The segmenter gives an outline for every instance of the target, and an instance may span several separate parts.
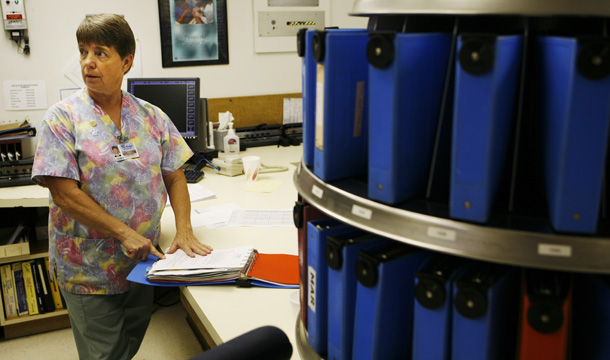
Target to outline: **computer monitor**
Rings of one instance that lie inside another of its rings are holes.
[[[200,127],[204,127],[200,118],[200,78],[129,78],[127,81],[128,92],[139,98],[157,106],[167,114],[185,140],[200,140],[205,141],[205,139],[198,139]]]

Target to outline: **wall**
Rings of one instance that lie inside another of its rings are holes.
[[[0,39],[0,82],[7,80],[46,80],[47,102],[49,106],[59,100],[59,89],[76,86],[63,74],[66,67],[77,59],[77,48],[74,31],[86,14],[109,12],[123,14],[140,42],[142,54],[142,77],[166,77],[197,76],[201,78],[201,97],[213,98],[222,97],[288,93],[301,92],[300,59],[295,52],[258,54],[254,52],[252,0],[227,0],[229,47],[229,65],[222,65],[170,68],[162,68],[157,0],[88,0],[84,1],[68,0],[24,0],[25,4],[31,53],[28,57],[18,53],[15,43],[9,40],[8,31]],[[353,6],[353,0],[330,0],[331,25],[343,27],[366,27],[367,18],[348,16]],[[5,111],[3,94],[0,98],[0,124],[29,117],[35,127],[39,124],[46,110]]]

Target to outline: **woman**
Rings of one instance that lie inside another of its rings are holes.
[[[208,254],[213,249],[194,238],[190,219],[190,201],[182,166],[192,153],[170,120],[160,109],[121,90],[122,79],[132,66],[135,50],[134,36],[127,22],[119,15],[104,14],[85,17],[76,32],[82,73],[86,88],[51,107],[47,112],[40,128],[32,173],[34,181],[49,188],[51,195],[49,209],[49,255],[51,271],[55,271],[62,294],[65,298],[80,359],[130,359],[137,352],[149,322],[152,308],[152,288],[128,282],[125,278],[138,261],[145,260],[149,254],[165,258],[156,248],[160,234],[159,224],[168,194],[175,214],[176,234],[168,253],[181,249],[191,256]],[[115,157],[115,147],[121,154]]]

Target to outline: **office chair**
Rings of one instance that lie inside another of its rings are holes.
[[[265,326],[250,331],[216,347],[197,355],[189,360],[289,360],[292,354],[293,348],[287,336],[281,329],[271,326]]]

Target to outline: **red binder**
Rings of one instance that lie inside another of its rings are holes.
[[[566,360],[568,356],[569,333],[572,302],[572,279],[571,274],[541,270],[526,270],[523,281],[524,289],[523,294],[519,356],[519,360]]]

